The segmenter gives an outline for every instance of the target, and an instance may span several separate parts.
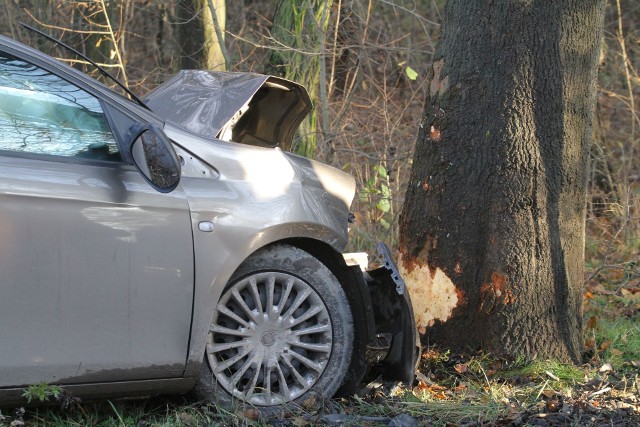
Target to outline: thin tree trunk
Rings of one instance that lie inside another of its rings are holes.
[[[431,80],[416,148],[411,178],[401,219],[401,266],[414,300],[417,321],[432,341],[457,351],[484,349],[508,356],[544,356],[579,362],[581,358],[582,295],[587,171],[594,105],[598,54],[602,32],[604,0],[567,0],[560,2],[530,0],[484,3],[449,0],[446,5],[442,32],[430,74]]]
[[[320,67],[324,66],[324,35],[329,21],[331,8],[333,0],[279,0],[273,19],[271,34],[274,40],[274,45],[269,55],[264,72],[270,74],[284,77],[302,84],[307,88],[311,99],[316,107],[302,123],[299,130],[299,143],[295,150],[299,154],[309,157],[314,157],[317,145],[317,117],[318,101],[320,78]]]
[[[219,41],[218,34],[224,35],[226,9],[224,0],[212,0],[210,6],[210,0],[177,0],[176,6],[179,22],[177,26],[178,43],[182,50],[182,68],[193,69],[226,70],[226,62],[221,47],[225,40]],[[212,5],[215,10],[218,27],[217,32],[211,11]]]

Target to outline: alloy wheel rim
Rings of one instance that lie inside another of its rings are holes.
[[[208,360],[218,383],[233,396],[254,405],[277,405],[293,401],[312,388],[325,370],[331,354],[333,335],[331,320],[325,303],[313,287],[296,276],[283,272],[267,271],[252,274],[236,282],[224,292],[217,306],[209,333],[207,348]]]

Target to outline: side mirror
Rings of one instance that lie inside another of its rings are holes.
[[[134,125],[131,130],[135,137],[131,146],[131,156],[136,166],[145,179],[157,190],[165,193],[170,192],[175,189],[179,182],[180,178],[180,164],[177,157],[171,148],[170,143],[162,131],[156,129],[151,125],[144,126]]]

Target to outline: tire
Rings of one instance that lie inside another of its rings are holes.
[[[353,320],[346,296],[339,282],[329,269],[309,253],[291,246],[278,244],[261,249],[245,261],[234,274],[222,294],[215,311],[207,341],[207,350],[196,392],[199,397],[229,409],[250,406],[257,408],[264,414],[272,414],[284,409],[309,408],[320,404],[326,399],[331,398],[341,384],[349,366],[353,342]]]

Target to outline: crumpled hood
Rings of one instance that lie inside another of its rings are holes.
[[[158,115],[176,126],[208,139],[219,138],[242,143],[267,147],[281,146],[285,148],[289,147],[298,126],[311,109],[312,105],[307,92],[303,86],[281,78],[253,73],[221,72],[197,70],[183,70],[147,95],[144,102]]]

